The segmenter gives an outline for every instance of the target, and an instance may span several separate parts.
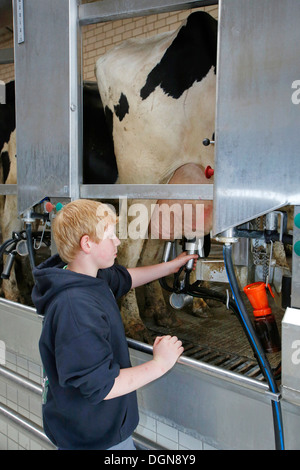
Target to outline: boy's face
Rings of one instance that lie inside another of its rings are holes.
[[[120,244],[120,240],[117,237],[115,233],[115,226],[110,224],[106,230],[105,230],[103,238],[100,242],[97,243],[93,242],[93,253],[97,264],[99,269],[103,269],[112,266],[117,255],[117,248]]]

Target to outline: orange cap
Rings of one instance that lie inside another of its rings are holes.
[[[269,306],[266,289],[265,283],[261,282],[255,282],[244,287],[244,291],[248,298],[253,308],[253,313],[255,317],[260,317],[272,314],[271,308]],[[270,286],[268,285],[268,286],[270,290]],[[274,294],[271,292],[272,296]]]

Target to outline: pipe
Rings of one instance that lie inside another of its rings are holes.
[[[13,238],[11,239],[9,239],[4,242],[0,247],[0,257],[1,259],[3,255],[8,246],[14,243],[16,243],[15,239]]]
[[[179,284],[178,279],[179,275],[182,271],[182,268],[174,277],[173,287],[169,286],[165,278],[160,278],[159,282],[162,288],[171,293],[185,294],[200,298],[213,300],[218,301],[222,303],[232,310],[234,314],[236,314],[239,319],[238,309],[237,311],[236,303],[231,299],[228,299],[227,296],[211,289],[200,287],[196,284],[198,284],[197,280],[193,285],[189,284],[190,274],[187,270],[185,277],[185,283],[184,287],[178,287]]]
[[[37,425],[15,411],[3,404],[0,404],[0,414],[4,416],[15,424],[20,426],[31,434],[35,437],[41,440],[46,443],[50,447],[54,449],[55,447],[45,434],[42,428]]]
[[[34,255],[32,237],[32,232],[31,223],[26,223],[26,227],[25,227],[27,238],[27,245],[30,262],[31,267],[32,271],[35,267]]]
[[[222,381],[223,380],[230,384],[249,390],[265,394],[269,399],[278,402],[281,395],[270,392],[268,384],[240,374],[205,362],[182,355],[177,361],[177,363],[193,369],[201,374],[208,375]],[[127,340],[128,347],[134,350],[147,354],[153,354],[153,346],[130,338],[126,338]]]
[[[245,330],[252,349],[271,392],[277,394],[279,393],[277,385],[275,381],[271,367],[266,357],[262,346],[256,334],[255,330],[249,317],[243,301],[235,274],[232,259],[232,244],[225,244],[223,250],[225,267],[232,293],[237,305],[241,320],[244,325],[244,330]],[[284,450],[284,442],[281,406],[280,402],[276,402],[272,399],[272,408],[274,425],[275,441],[276,450]]]
[[[0,376],[1,376],[16,383],[18,385],[22,386],[27,389],[31,391],[40,395],[42,395],[42,386],[8,369],[2,366],[0,366]]]

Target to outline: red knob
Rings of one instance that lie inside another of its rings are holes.
[[[207,179],[211,178],[212,175],[213,177],[214,173],[214,169],[213,169],[209,166],[208,165],[205,169],[205,174],[206,178],[209,178]]]
[[[45,208],[46,212],[50,213],[54,208],[54,206],[51,202],[47,202],[45,206]]]

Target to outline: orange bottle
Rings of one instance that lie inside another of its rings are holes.
[[[266,352],[271,353],[277,352],[281,350],[281,343],[276,321],[268,302],[267,293],[265,283],[261,282],[255,282],[244,287],[244,291],[248,298],[253,308],[255,330]],[[274,297],[270,285],[267,285],[273,297]]]

